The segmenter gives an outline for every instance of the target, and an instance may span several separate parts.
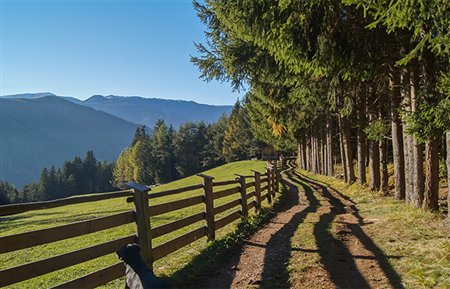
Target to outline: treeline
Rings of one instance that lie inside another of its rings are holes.
[[[247,159],[260,156],[263,143],[256,141],[250,126],[249,121],[244,110],[244,105],[237,101],[230,116],[223,115],[217,122],[208,125],[203,122],[188,122],[183,124],[176,130],[171,126],[167,126],[163,120],[158,120],[149,133],[145,126],[138,127],[130,147],[122,152],[117,161],[114,170],[114,184],[118,187],[122,187],[125,182],[133,181],[148,185],[158,183],[165,183],[203,171],[229,162]]]
[[[16,203],[51,200],[70,196],[83,193],[111,191],[114,187],[112,183],[112,173],[114,165],[103,161],[97,161],[93,151],[88,151],[83,159],[77,156],[71,161],[64,161],[62,168],[57,169],[53,166],[42,169],[39,181],[24,185],[21,189],[17,189],[12,185],[7,182],[0,181],[0,204]]]
[[[439,160],[444,161],[447,149],[447,169],[450,164],[450,2],[442,0],[398,2],[386,1],[341,0],[319,1],[208,1],[204,4],[194,3],[201,21],[206,25],[207,44],[196,44],[200,55],[192,58],[206,80],[230,80],[234,88],[251,87],[247,96],[249,115],[253,116],[252,124],[261,140],[275,144],[279,150],[294,142],[298,148],[298,161],[302,168],[321,174],[334,175],[334,163],[340,163],[344,180],[349,183],[356,181],[373,189],[389,193],[387,161],[393,160],[394,169],[395,197],[427,210],[438,210],[439,173]]]
[[[224,115],[216,122],[208,125],[203,122],[188,122],[179,126],[177,130],[160,120],[155,125],[149,132],[144,125],[138,128],[129,147],[122,152],[115,163],[109,163],[97,161],[92,151],[87,152],[85,158],[75,157],[73,161],[66,161],[61,168],[43,168],[39,181],[25,185],[19,190],[7,182],[0,181],[0,204],[50,200],[80,194],[111,191],[122,187],[125,182],[133,181],[148,185],[159,183],[164,183],[230,162],[248,159],[261,156],[261,149],[265,144],[257,141],[250,125],[250,121],[245,111],[247,104],[237,101],[229,117]]]

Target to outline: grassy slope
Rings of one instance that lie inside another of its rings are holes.
[[[412,207],[402,201],[398,201],[391,197],[385,197],[361,187],[357,184],[348,185],[337,179],[324,176],[314,175],[303,170],[302,173],[313,179],[320,181],[336,189],[356,202],[362,217],[374,220],[374,223],[364,229],[386,256],[392,256],[399,255],[404,257],[397,259],[393,258],[388,260],[401,276],[406,288],[450,288],[450,239],[449,228],[439,215],[423,211]],[[303,246],[308,245],[314,246],[313,234],[304,232],[312,232],[311,222],[305,222],[298,228],[297,232],[302,232],[302,236],[292,242],[300,242]],[[311,259],[311,264],[317,261]]]
[[[125,203],[125,199],[108,200],[67,206],[44,210],[28,212],[8,217],[0,217],[0,236],[9,235],[27,231],[51,227],[94,218],[133,209],[133,205]],[[0,269],[3,269],[53,256],[129,235],[135,233],[135,224],[130,224],[79,237],[5,254],[0,255]],[[118,261],[115,253],[106,256],[10,286],[7,288],[44,288],[55,285],[113,264]],[[206,247],[206,242],[203,238],[155,263],[154,267],[157,274],[170,276],[190,261],[195,254]],[[215,177],[215,181],[234,179],[234,174],[251,174],[250,170],[257,170],[263,173],[265,166],[265,162],[259,161],[242,161],[229,164],[204,172],[204,173]],[[157,226],[204,210],[204,206],[200,204],[189,208],[151,218],[151,226]],[[156,188],[152,191],[156,192],[201,183],[202,179],[196,176],[191,176]],[[203,224],[197,223],[190,226],[153,240],[154,247]],[[151,200],[154,204],[196,195],[202,194],[202,189],[190,192],[163,198]],[[234,226],[228,226],[218,231],[217,238],[221,238],[234,230]],[[239,198],[237,194],[215,201],[216,206],[234,199]],[[123,280],[117,280],[103,287],[112,288],[123,287]],[[222,217],[231,211],[221,213]]]

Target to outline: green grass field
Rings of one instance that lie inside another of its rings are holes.
[[[133,204],[126,203],[125,198],[114,199],[66,206],[50,209],[33,211],[6,217],[0,217],[0,236],[4,236],[29,231],[62,225],[117,213],[133,209]],[[135,223],[118,227],[74,238],[0,255],[0,269],[9,268],[15,266],[102,243],[135,233],[136,229]],[[9,288],[47,288],[81,276],[119,262],[115,254],[111,254],[102,257],[6,287]],[[207,247],[206,238],[201,239],[158,261],[154,264],[155,274],[169,277],[189,263],[196,254]],[[215,181],[228,180],[235,178],[235,174],[249,175],[253,169],[264,173],[266,163],[262,161],[243,161],[228,164],[202,173],[215,177]],[[151,225],[154,227],[204,210],[205,205],[202,204],[151,218]],[[202,183],[203,179],[195,175],[154,188],[151,192],[156,192]],[[156,246],[176,237],[186,233],[204,224],[203,221],[192,225],[153,240],[151,245]],[[151,200],[151,204],[156,204],[193,196],[203,194],[202,189],[189,192]],[[234,231],[236,223],[227,226],[216,233],[216,238],[219,239]],[[120,279],[101,287],[104,288],[120,288],[124,287],[124,281]],[[215,200],[215,206],[225,203],[238,198],[239,194]],[[216,219],[231,213],[227,211],[220,214]],[[214,190],[228,188],[224,186]]]

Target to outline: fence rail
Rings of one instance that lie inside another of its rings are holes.
[[[265,173],[255,172],[251,175],[239,176],[236,179],[214,182],[212,177],[201,174],[197,175],[202,178],[204,183],[155,193],[149,193],[149,188],[138,184],[130,183],[131,189],[122,191],[62,199],[53,201],[23,204],[0,206],[0,217],[29,211],[56,207],[65,205],[96,201],[122,197],[128,197],[125,201],[134,203],[135,210],[55,227],[0,237],[0,254],[6,253],[76,237],[132,223],[136,223],[136,234],[84,248],[52,257],[0,270],[0,287],[16,283],[113,253],[126,244],[136,242],[141,246],[141,254],[147,265],[151,268],[154,262],[205,236],[210,241],[215,239],[215,232],[233,222],[248,215],[248,211],[254,208],[258,211],[261,207],[261,203],[267,199],[269,204],[278,190],[279,182],[279,169],[277,165],[270,165]],[[123,263],[118,263],[59,285],[53,288],[90,288],[101,285],[125,275]],[[204,203],[204,211],[152,228],[150,222],[150,217],[156,216],[179,210]],[[152,248],[152,239],[162,236],[202,221],[200,226],[183,235],[179,236],[156,247]],[[202,189],[204,194],[168,202],[152,205],[150,200],[187,192]],[[237,198],[224,204],[215,206],[214,201],[237,193]],[[216,220],[216,216],[233,209],[235,210]],[[235,185],[230,188],[221,189],[221,187]],[[254,189],[247,193],[250,188]]]

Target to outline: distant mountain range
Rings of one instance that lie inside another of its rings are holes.
[[[143,124],[151,128],[158,119],[162,119],[168,124],[178,127],[179,125],[188,121],[204,121],[208,123],[215,122],[223,113],[228,114],[232,111],[232,106],[221,106],[201,104],[192,101],[174,100],[151,98],[145,98],[137,96],[117,96],[111,95],[105,96],[99,95],[95,95],[83,101],[73,97],[61,97],[77,104],[89,107],[112,114],[125,120],[138,124]],[[40,98],[44,96],[57,96],[48,92],[42,93],[32,93],[2,96],[5,98],[16,98],[33,99]]]
[[[0,97],[0,180],[5,180],[18,186],[37,180],[43,167],[54,165],[59,168],[64,160],[71,160],[77,155],[83,157],[88,150],[93,150],[97,159],[111,161],[115,160],[123,149],[130,143],[138,124],[144,124],[151,128],[156,121],[160,118],[175,126],[187,121],[198,121],[215,122],[222,114],[231,112],[231,106],[216,106],[200,104],[194,102],[158,99],[150,99],[138,97],[104,96],[95,95],[84,101],[71,97],[62,97],[49,93],[29,93]]]

